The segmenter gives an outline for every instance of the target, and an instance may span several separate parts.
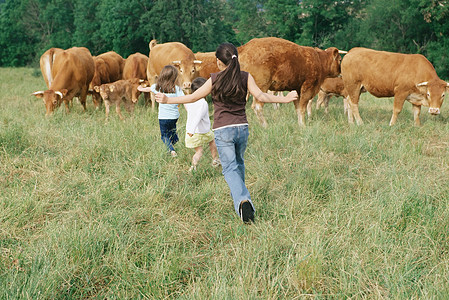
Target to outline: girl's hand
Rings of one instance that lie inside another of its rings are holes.
[[[138,91],[144,92],[148,92],[152,91],[150,89],[150,87],[144,87],[141,85],[140,84],[137,88]]]
[[[155,100],[159,103],[167,103],[168,99],[168,97],[163,93],[159,93],[155,94]]]
[[[292,91],[288,93],[285,97],[286,103],[293,102],[291,101],[298,100],[298,96],[297,91]]]

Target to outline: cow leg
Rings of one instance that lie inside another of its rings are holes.
[[[312,106],[313,98],[309,100],[307,104],[307,112],[308,118],[310,118],[312,113]]]
[[[121,120],[124,120],[124,118],[122,114],[121,113],[120,103],[121,104],[119,101],[117,104],[116,102],[116,112]]]
[[[155,104],[156,102],[154,93],[150,93],[151,105],[152,110],[153,112],[155,108]]]
[[[101,98],[99,94],[95,92],[93,92],[92,95],[92,100],[96,110],[98,110],[100,106],[101,100]]]
[[[344,115],[347,115],[349,110],[349,103],[348,96],[343,98],[344,110]]]
[[[280,105],[279,103],[272,103],[273,109],[275,110],[279,109]],[[284,96],[283,93],[284,92],[278,91],[274,92],[273,91],[273,95],[280,96]]]
[[[129,113],[132,113],[131,106],[132,101],[125,101],[124,103],[126,111]]]
[[[316,110],[320,109],[320,108],[323,103],[325,97],[325,93],[321,90],[320,90],[317,97],[316,108]]]
[[[105,106],[105,112],[106,118],[106,122],[108,122],[109,118],[110,106],[110,102],[105,100],[104,102]]]
[[[326,97],[325,97],[323,102],[325,110],[326,115],[328,113],[328,109],[329,101],[331,96],[330,95],[326,95]]]
[[[421,106],[417,105],[413,105],[413,110],[415,126],[421,126],[420,120],[419,117],[421,110]]]
[[[304,85],[303,85],[300,92],[298,92],[299,98],[299,100],[295,100],[294,102],[296,111],[298,116],[298,122],[299,126],[305,126],[305,113],[307,109],[309,103],[313,98],[315,94],[313,88],[311,87],[308,88]]]
[[[309,100],[305,100],[302,99],[298,100],[293,101],[295,105],[295,109],[298,117],[298,125],[301,127],[305,126],[305,114]]]
[[[360,94],[360,85],[351,85],[345,86],[348,91],[348,122],[351,124],[355,123],[353,118],[357,119],[356,120],[357,125],[359,125],[363,124],[363,122],[361,118],[359,113],[358,106]]]
[[[264,119],[263,108],[263,102],[258,101],[254,96],[253,99],[252,107],[258,119],[262,126],[266,128],[267,126],[267,122],[265,118]]]
[[[128,112],[131,114],[135,113],[134,112],[135,105],[134,103],[130,103],[128,106]]]
[[[353,119],[354,117],[357,125],[362,125],[363,123],[363,121],[360,116],[358,106],[358,101],[356,102],[352,101],[351,97],[349,103],[349,110],[348,117],[349,123],[354,124]]]
[[[69,100],[65,98],[63,100],[65,105],[66,111],[66,113],[70,113],[69,104],[70,100]]]
[[[87,89],[83,89],[81,92],[81,94],[79,98],[80,99],[80,103],[81,103],[83,107],[83,111],[86,112],[87,108],[86,105],[87,93]]]
[[[144,97],[144,101],[145,105],[148,105],[149,100],[150,102],[151,97],[150,93],[145,92],[144,94],[143,92]]]
[[[391,126],[395,124],[397,120],[398,114],[401,112],[405,101],[406,95],[397,94],[394,98],[394,103],[393,114],[389,125]]]

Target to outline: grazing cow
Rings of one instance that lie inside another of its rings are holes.
[[[414,121],[416,126],[420,125],[419,117],[422,105],[429,106],[429,113],[433,115],[438,115],[445,96],[445,92],[448,90],[449,84],[439,78],[433,66],[423,55],[417,54],[405,54],[380,51],[364,48],[353,48],[348,53],[343,60],[341,68],[344,84],[349,96],[349,110],[348,121],[352,124],[355,117],[357,125],[364,123],[359,114],[358,105],[361,89],[364,88],[375,97],[394,97],[394,103],[393,114],[390,122],[390,126],[395,124],[397,118],[403,107],[405,100],[407,100],[413,105]]]
[[[167,65],[173,65],[178,68],[179,76],[179,83],[183,89],[190,89],[191,83],[194,78],[198,77],[198,72],[201,67],[201,61],[195,59],[193,52],[183,44],[178,42],[172,42],[161,44],[157,44],[155,40],[152,40],[149,44],[150,51],[147,69],[147,78],[150,84],[154,84],[163,67]],[[155,103],[152,96],[152,107],[154,108]]]
[[[126,59],[125,64],[123,70],[123,79],[129,79],[138,78],[142,80],[147,80],[146,68],[148,63],[148,56],[137,52],[131,55]],[[149,99],[149,93],[144,93],[145,99],[145,104],[147,104]]]
[[[95,107],[98,108],[101,103],[101,98],[99,94],[93,90],[93,86],[100,86],[101,84],[114,82],[118,80],[122,79],[123,70],[125,61],[120,55],[113,51],[110,51],[94,57],[95,67],[95,72],[94,76],[90,85],[90,89],[92,92],[92,97]]]
[[[120,107],[121,103],[123,102],[127,111],[131,113],[134,111],[134,106],[137,102],[139,96],[141,92],[137,90],[138,87],[141,83],[141,79],[137,78],[134,78],[126,80],[121,80],[111,83],[103,84],[99,86],[94,86],[94,90],[101,95],[105,105],[106,120],[108,120],[110,108],[112,104],[116,105],[116,111],[120,119],[124,120]]]
[[[55,51],[54,59],[41,58],[41,70],[45,70],[43,77],[48,85],[48,90],[44,91],[37,91],[32,94],[39,98],[43,98],[46,109],[46,115],[50,115],[64,101],[67,114],[69,111],[69,103],[74,96],[78,96],[85,112],[86,108],[86,101],[89,85],[93,77],[95,70],[95,65],[90,52],[87,48],[81,47],[75,47],[65,50],[60,49]],[[47,70],[51,70],[51,77],[48,77]],[[53,64],[49,64],[52,60]],[[44,55],[47,55],[48,50]]]
[[[259,38],[253,39],[239,48],[239,59],[242,70],[247,71],[251,74],[262,91],[267,92],[269,89],[275,91],[294,90],[298,91],[299,99],[294,101],[295,107],[298,117],[298,122],[300,126],[305,125],[305,114],[308,102],[318,93],[319,89],[325,78],[330,77],[337,77],[340,73],[340,65],[341,57],[338,49],[333,47],[323,50],[316,48],[301,46],[289,41],[279,38],[270,37],[266,38]],[[263,126],[268,125],[263,115],[263,104],[256,99],[253,102],[252,107]]]

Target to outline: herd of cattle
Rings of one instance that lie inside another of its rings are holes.
[[[299,125],[305,125],[305,113],[311,114],[311,102],[314,96],[318,94],[317,107],[323,103],[326,107],[331,95],[343,96],[349,123],[363,124],[358,108],[359,97],[362,92],[368,92],[377,97],[394,97],[394,107],[390,125],[394,125],[406,99],[412,104],[415,124],[420,125],[419,115],[422,106],[429,106],[429,114],[438,115],[449,84],[440,79],[431,63],[423,55],[394,53],[363,48],[353,48],[349,52],[341,51],[334,47],[324,50],[299,45],[280,38],[269,37],[253,39],[238,49],[241,69],[252,74],[258,86],[264,91],[276,91],[297,90],[299,97],[294,103],[298,118]],[[126,60],[113,51],[93,57],[88,49],[83,47],[76,47],[65,50],[57,48],[48,49],[40,58],[40,67],[48,90],[35,92],[32,94],[44,100],[47,116],[63,103],[69,113],[69,103],[73,97],[78,97],[85,111],[87,94],[91,94],[94,105],[98,108],[103,100],[107,118],[109,114],[109,107],[115,103],[117,113],[121,119],[120,104],[124,103],[126,109],[131,112],[140,95],[139,85],[155,84],[158,75],[164,66],[170,64],[178,68],[181,87],[188,92],[193,79],[198,76],[209,78],[210,74],[218,71],[214,52],[194,53],[182,43],[174,42],[159,44],[154,40],[149,43],[149,56],[139,53],[132,54]],[[267,126],[263,113],[263,103],[254,98],[252,107],[262,125]],[[150,95],[145,95],[145,100],[149,101]],[[345,54],[343,60],[340,54]]]

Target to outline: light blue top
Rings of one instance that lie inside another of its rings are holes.
[[[180,115],[179,113],[178,104],[159,104],[158,119],[178,119]],[[175,86],[175,93],[163,93],[168,97],[174,97],[183,96],[185,95],[182,90],[179,86]],[[156,89],[156,84],[153,84],[150,88],[152,92],[156,94],[159,93]]]

